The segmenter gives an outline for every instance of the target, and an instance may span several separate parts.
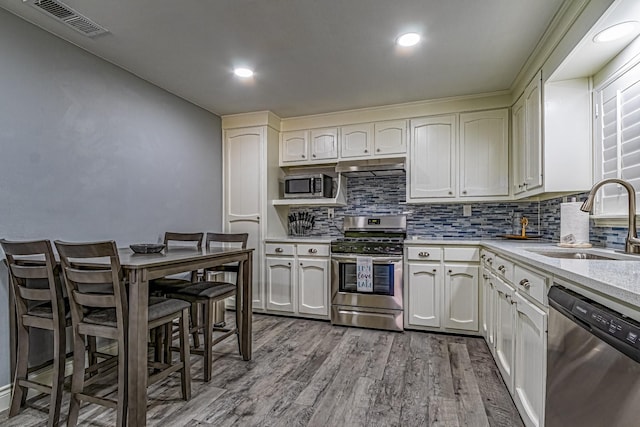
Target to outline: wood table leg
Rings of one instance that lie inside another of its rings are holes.
[[[252,279],[253,275],[252,252],[247,253],[247,260],[243,264],[243,283],[242,300],[243,306],[241,331],[242,335],[241,341],[242,355],[245,361],[251,360],[252,344],[251,340],[252,334]]]
[[[146,270],[129,270],[129,306],[128,349],[128,369],[127,373],[128,381],[128,425],[137,427],[146,425],[147,397],[147,345],[148,323],[148,283]]]

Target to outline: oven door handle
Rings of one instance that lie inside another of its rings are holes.
[[[379,256],[369,256],[372,260],[373,264],[390,264],[400,262],[403,260],[402,256],[393,257]],[[355,263],[358,256],[352,255],[331,255],[331,259],[340,262],[350,262]],[[363,255],[364,258],[368,255]]]

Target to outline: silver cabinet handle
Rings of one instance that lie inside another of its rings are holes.
[[[527,278],[523,279],[518,283],[526,289],[529,289],[531,285]]]
[[[302,157],[304,160],[305,156],[306,155],[301,155],[301,159]]]
[[[424,252],[419,252],[418,255],[420,257],[429,257],[431,253],[427,252],[422,251]]]
[[[467,192],[468,191],[464,190],[463,189],[462,194],[467,194]]]
[[[490,265],[491,264],[493,263],[493,259],[492,258],[488,258],[487,261]]]
[[[451,195],[452,195],[452,191],[449,191],[448,194]]]
[[[365,148],[364,153],[368,153],[368,150],[366,149]]]
[[[482,258],[483,260],[486,258],[486,254],[482,254],[481,256],[481,260]]]
[[[506,269],[504,265],[500,265],[498,268],[499,271],[503,273],[504,273]]]
[[[286,265],[291,266],[291,262],[287,262],[289,263]]]
[[[448,274],[452,274],[452,270],[450,268],[448,271]]]
[[[380,152],[381,150],[379,148],[375,151]]]
[[[319,251],[315,248],[311,248],[307,251],[312,254],[315,254]]]
[[[283,248],[278,247],[278,248],[275,249],[276,254],[277,253],[281,253],[283,252]]]
[[[438,272],[436,271],[438,270],[434,268],[432,271],[434,273]]]
[[[303,263],[301,261],[300,266],[303,266]]]
[[[312,158],[313,156],[315,159],[316,155],[317,154],[312,154]]]

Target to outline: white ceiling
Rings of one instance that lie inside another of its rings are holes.
[[[63,0],[67,5],[109,30],[109,34],[89,38],[51,18],[29,5],[33,0],[0,0],[0,6],[49,31],[201,107],[221,115],[269,109],[280,117],[288,117],[446,97],[508,90],[564,0],[190,0]],[[418,31],[425,41],[416,48],[400,50],[394,46],[395,37],[407,31]],[[256,68],[254,80],[242,82],[232,75],[232,68],[242,65]]]

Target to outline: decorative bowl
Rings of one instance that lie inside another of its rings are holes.
[[[136,253],[141,254],[159,253],[163,250],[165,246],[164,244],[150,243],[143,243],[141,244],[134,244],[130,245],[131,250]]]

